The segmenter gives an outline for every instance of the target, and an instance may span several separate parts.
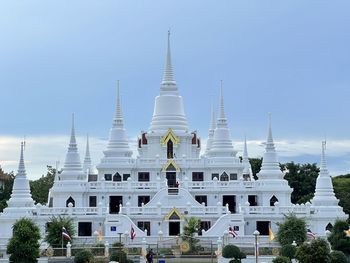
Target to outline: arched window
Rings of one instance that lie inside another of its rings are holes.
[[[223,172],[220,177],[220,181],[229,181],[229,177],[226,172]]]
[[[121,176],[118,172],[114,174],[113,177],[113,181],[121,181],[122,180]]]
[[[328,223],[325,229],[329,231],[332,231],[333,227],[334,226],[330,223]]]
[[[173,159],[173,144],[172,140],[169,139],[167,143],[167,158],[169,159]]]
[[[66,204],[66,206],[67,208],[70,202],[74,208],[75,206],[75,201],[71,196],[67,199]]]
[[[276,196],[274,195],[273,195],[270,200],[270,206],[275,206],[275,203],[279,201],[278,200]]]

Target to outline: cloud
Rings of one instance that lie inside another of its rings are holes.
[[[46,173],[47,169],[47,165],[55,166],[56,161],[59,161],[59,167],[63,166],[66,152],[69,140],[69,136],[53,135],[47,135],[45,136],[34,136],[26,138],[25,161],[27,174],[30,179],[35,179]],[[315,139],[313,140],[280,140],[275,142],[280,162],[294,161],[297,162],[319,162],[321,149],[321,142]],[[333,175],[350,172],[350,140],[328,140],[327,145],[328,168]],[[12,136],[0,136],[0,164],[6,172],[17,171],[20,149],[20,143],[24,138]],[[108,143],[106,138],[90,137],[90,148],[91,156],[95,165],[98,164],[103,155],[103,151]],[[247,141],[249,156],[261,158],[264,152],[264,144],[265,140],[253,140]],[[77,142],[81,160],[84,159],[86,138],[77,136]],[[130,137],[130,146],[134,153],[134,157],[137,156],[137,136]],[[237,156],[241,156],[243,151],[244,141],[234,141],[233,143],[235,148],[238,152]],[[202,140],[202,151],[204,151],[206,146],[206,140]]]

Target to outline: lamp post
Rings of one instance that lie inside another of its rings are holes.
[[[292,242],[292,247],[293,245],[296,249],[297,245],[297,244],[295,240]],[[291,263],[296,263],[297,262],[295,258],[294,257],[291,261],[293,262]],[[294,254],[294,256],[295,256],[295,255]]]
[[[260,234],[261,233],[257,230],[255,230],[253,234],[255,237],[255,262],[258,263],[258,253],[259,255],[258,250],[258,237]]]
[[[326,238],[326,240],[330,248],[330,252],[332,252],[332,247],[328,239],[329,235],[330,236],[331,233],[332,232],[327,229],[325,232]]]

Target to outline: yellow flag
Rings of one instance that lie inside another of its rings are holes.
[[[101,242],[103,238],[102,233],[102,226],[100,223],[99,227],[98,236],[98,240]]]
[[[272,230],[270,226],[269,227],[269,240],[272,241],[274,239],[274,235]]]
[[[350,229],[346,230],[344,230],[344,231],[349,238],[350,236]]]

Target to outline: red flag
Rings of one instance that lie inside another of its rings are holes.
[[[131,230],[130,235],[131,240],[135,240],[134,239],[136,236],[135,230],[134,230],[133,226],[131,226]]]

